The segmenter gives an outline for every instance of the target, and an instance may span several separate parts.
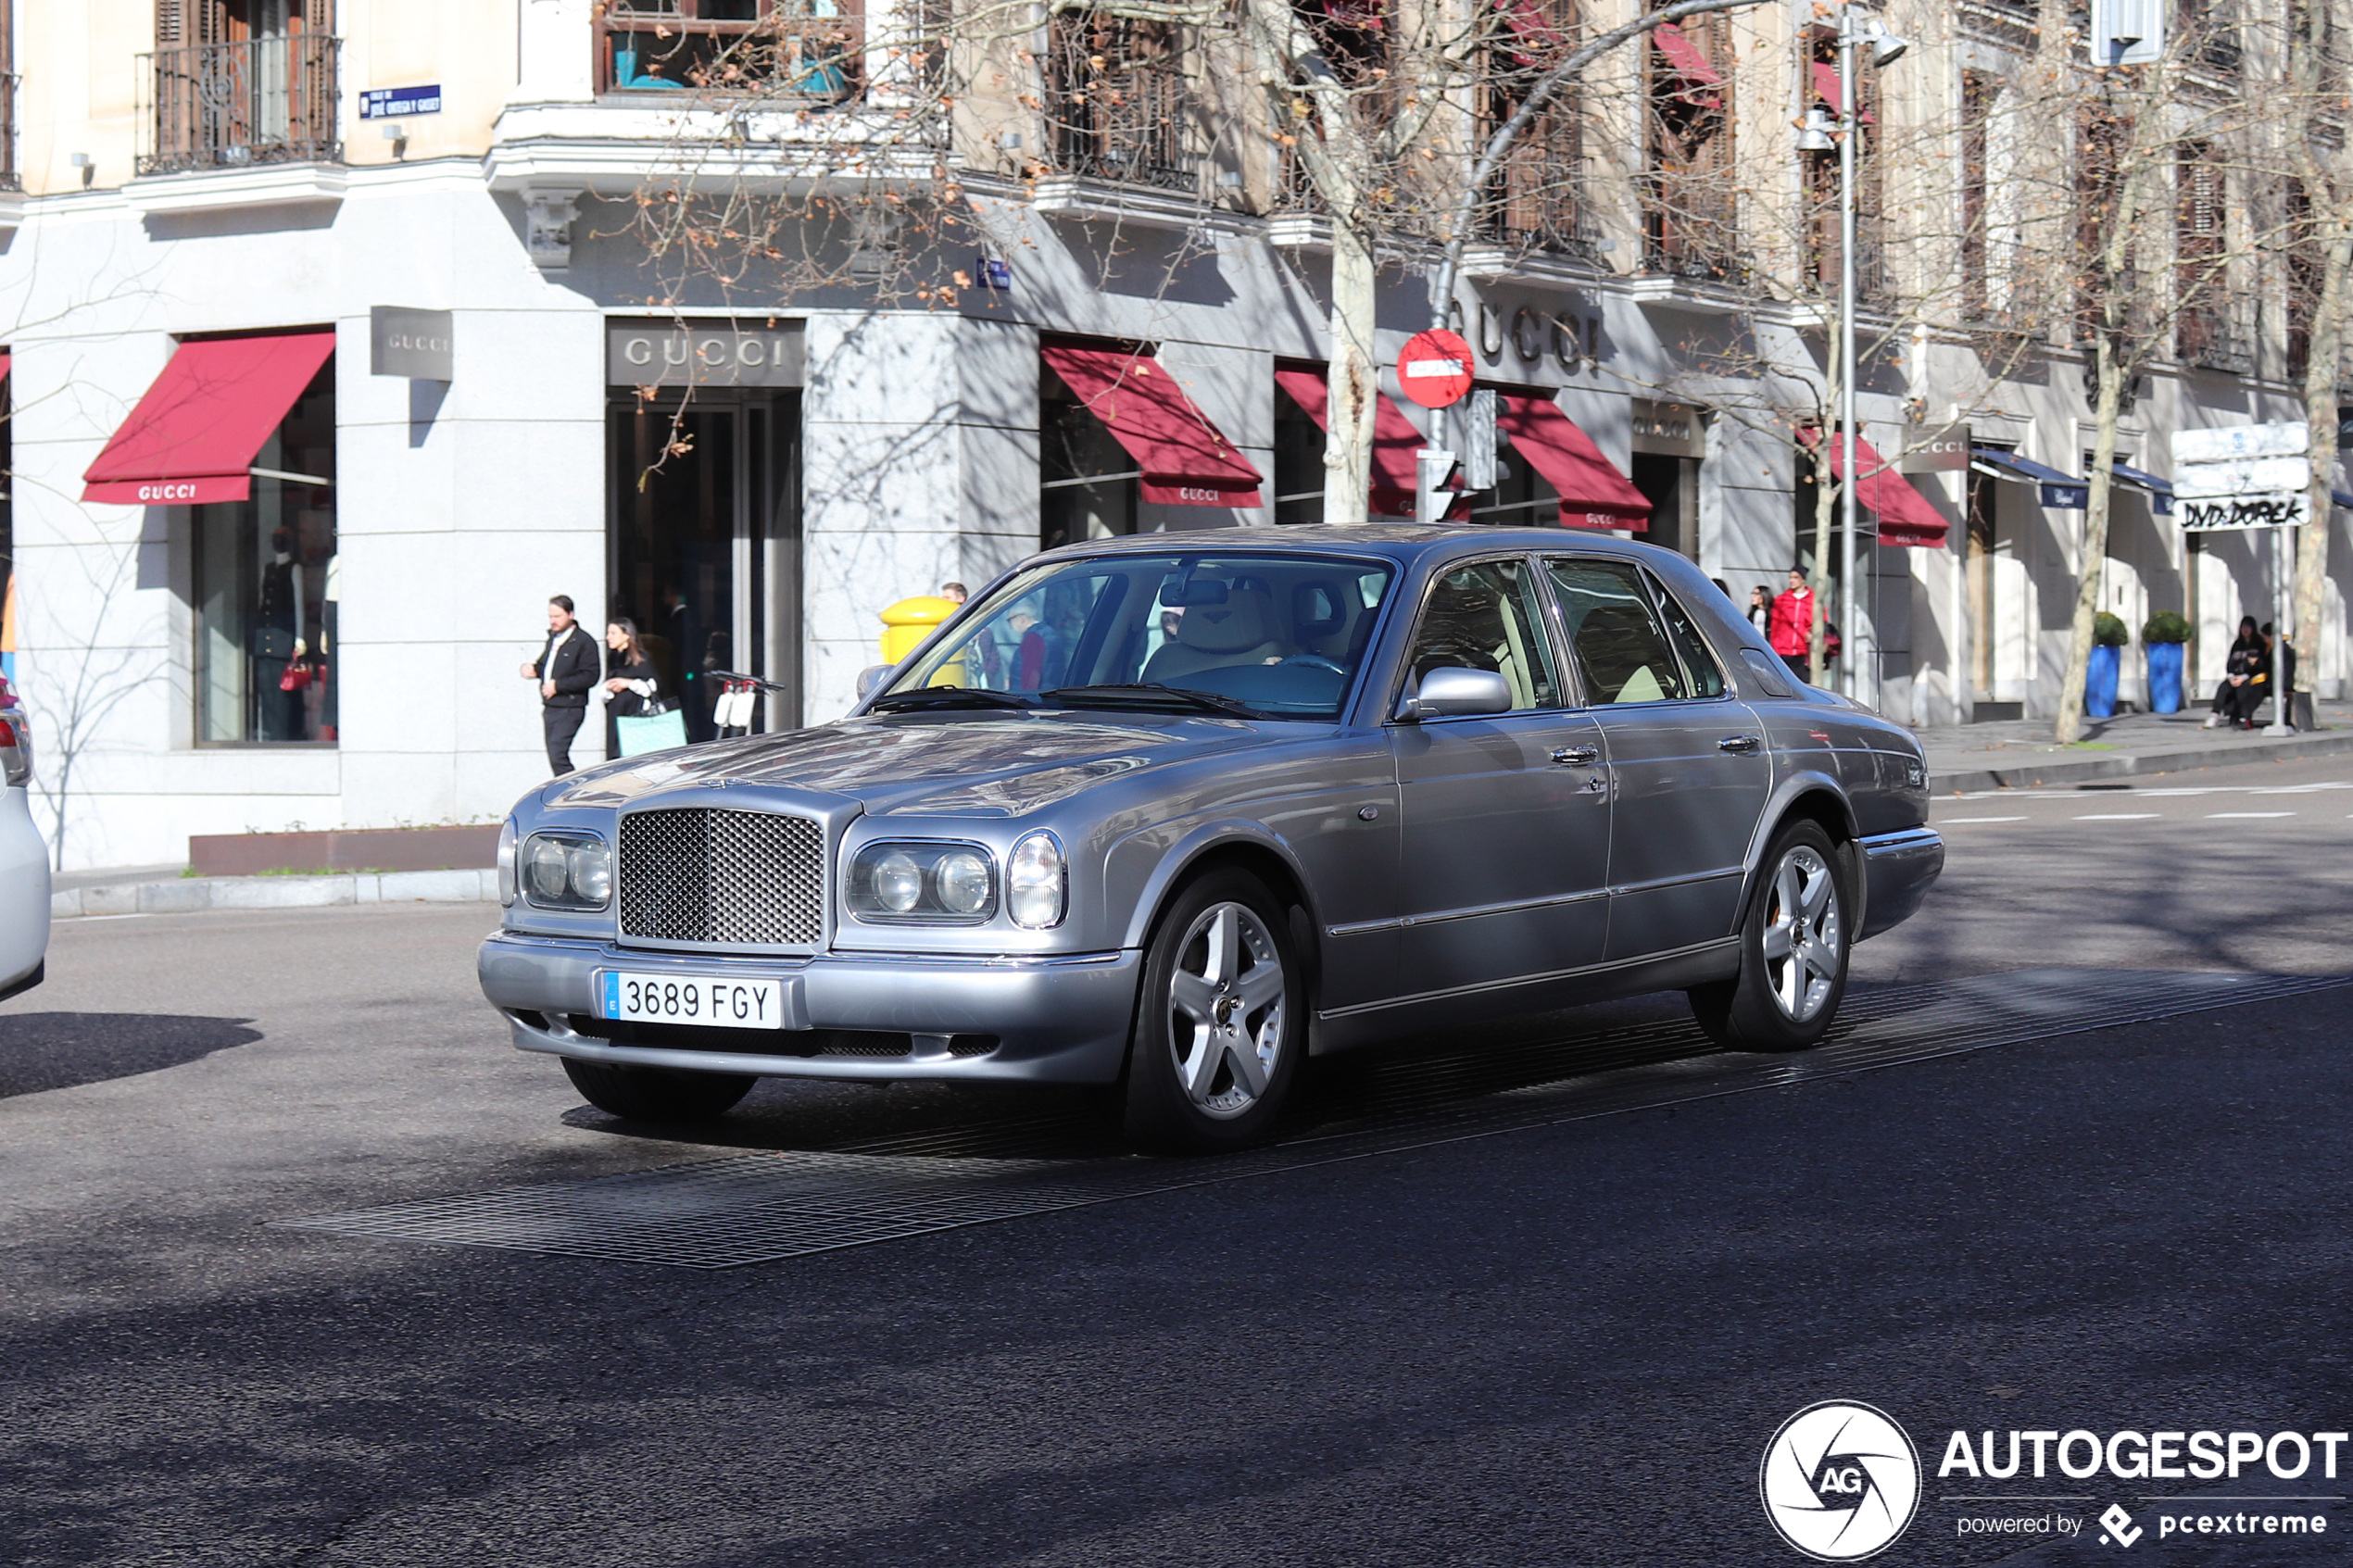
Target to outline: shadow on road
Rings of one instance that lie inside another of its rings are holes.
[[[180,1066],[222,1050],[252,1043],[264,1036],[245,1019],[127,1013],[41,1012],[0,1016],[0,1098],[9,1098],[144,1074]]]

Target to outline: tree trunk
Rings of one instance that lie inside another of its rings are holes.
[[[2063,746],[2079,740],[2090,653],[2103,585],[2119,416],[2123,373],[2117,360],[2113,335],[2105,330],[2096,334],[2097,390],[2095,401],[2095,438],[2079,573],[2079,581],[2055,737]]]
[[[1379,390],[1376,344],[1376,270],[1369,240],[1338,215],[1333,221],[1332,296],[1330,308],[1327,443],[1324,460],[1327,471],[1323,516],[1327,524],[1359,524],[1367,520],[1371,467]]]
[[[2310,433],[2311,479],[2309,494],[2309,521],[2301,529],[2296,565],[2295,604],[2296,636],[2305,691],[2317,691],[2323,634],[2322,622],[2335,464],[2336,394],[2347,270],[2353,263],[2353,226],[2339,215],[2328,221],[2323,251],[2322,286],[2311,327],[2304,389],[2306,415]]]

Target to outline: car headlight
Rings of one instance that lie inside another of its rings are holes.
[[[518,858],[522,890],[533,905],[556,909],[598,909],[607,907],[611,896],[612,877],[610,851],[602,840],[586,834],[541,833],[525,839]]]
[[[997,902],[996,866],[988,852],[981,847],[956,843],[887,842],[862,847],[851,859],[845,902],[851,915],[869,922],[977,922],[994,914]]]
[[[517,867],[518,837],[514,822],[510,817],[502,825],[497,838],[497,859],[498,896],[502,907],[512,907],[518,896],[518,871]]]
[[[1009,911],[1015,924],[1026,929],[1048,929],[1060,923],[1067,909],[1067,875],[1064,859],[1058,842],[1049,834],[1041,832],[1028,834],[1016,843],[1007,863],[1007,899]]]

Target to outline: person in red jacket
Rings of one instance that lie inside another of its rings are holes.
[[[1769,646],[1802,681],[1807,679],[1815,601],[1815,596],[1802,571],[1793,568],[1788,574],[1789,588],[1771,602],[1768,639]]]

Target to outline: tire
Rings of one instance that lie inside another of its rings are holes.
[[[1306,989],[1283,909],[1259,880],[1239,870],[1219,868],[1185,886],[1163,913],[1148,947],[1126,1080],[1123,1129],[1131,1143],[1147,1151],[1179,1154],[1213,1153],[1244,1147],[1267,1135],[1279,1116],[1304,1052]]]
[[[612,1065],[566,1058],[562,1063],[566,1074],[582,1096],[597,1108],[623,1120],[676,1124],[705,1121],[722,1115],[740,1101],[758,1080],[753,1076]]]
[[[1739,936],[1740,968],[1737,978],[1693,988],[1688,993],[1695,1019],[1711,1039],[1730,1049],[1782,1053],[1808,1048],[1821,1041],[1842,1003],[1849,966],[1854,900],[1848,859],[1818,824],[1802,820],[1786,824],[1770,843],[1745,910]],[[1788,910],[1793,903],[1803,913],[1793,921]]]

